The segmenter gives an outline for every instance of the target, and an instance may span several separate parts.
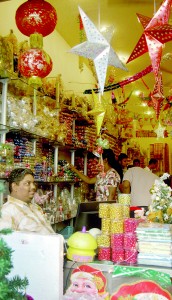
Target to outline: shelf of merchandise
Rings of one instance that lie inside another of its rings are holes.
[[[71,163],[74,164],[75,160],[75,148],[71,149],[71,147],[66,145],[65,146],[60,144],[56,141],[45,137],[40,136],[31,132],[18,128],[11,128],[11,127],[7,125],[7,100],[8,82],[9,78],[4,78],[6,79],[0,79],[0,83],[2,83],[2,98],[0,112],[1,110],[0,119],[0,139],[1,143],[5,143],[6,141],[6,137],[7,133],[14,133],[19,134],[23,137],[27,137],[28,138],[32,141],[33,145],[33,154],[36,155],[36,145],[37,141],[41,142],[46,144],[46,143],[52,146],[54,150],[54,156],[53,173],[56,174],[58,173],[58,171],[59,149],[63,149],[66,151],[70,151]],[[59,184],[63,183],[70,184],[71,188],[71,197],[73,200],[74,194],[74,189],[75,181],[73,180],[59,180],[57,181],[38,181],[36,182],[40,185],[53,185],[53,190],[54,198],[57,199],[57,188]],[[4,197],[3,193],[0,193],[0,205],[1,207],[4,201]],[[5,182],[8,178],[0,178],[0,180]],[[73,121],[73,127],[72,129],[74,132],[75,128],[75,124]]]

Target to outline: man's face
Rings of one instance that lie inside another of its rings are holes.
[[[153,165],[152,163],[152,170],[155,170],[155,172],[158,168],[158,163],[154,163]]]
[[[36,190],[36,186],[35,185],[33,176],[29,174],[28,174],[18,183],[13,183],[12,185],[13,189],[12,192],[12,196],[27,203],[31,202],[31,201],[33,198],[34,194]]]

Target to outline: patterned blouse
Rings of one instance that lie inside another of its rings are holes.
[[[116,170],[112,168],[105,173],[102,172],[97,175],[97,180],[95,185],[96,191],[96,201],[107,201],[109,196],[109,188],[110,186],[115,187],[117,188],[120,182],[120,178],[119,174],[115,171]]]
[[[8,196],[8,201],[3,205],[1,210],[0,225],[0,230],[6,228],[10,228],[13,230],[17,231],[34,232],[42,234],[51,234],[55,233],[48,221],[46,219],[41,208],[41,207],[36,204],[31,204],[33,203],[28,204],[20,200],[14,198],[10,196]]]

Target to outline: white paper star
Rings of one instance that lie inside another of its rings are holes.
[[[161,138],[160,137],[164,138],[164,135],[165,127],[161,126],[160,122],[159,121],[158,128],[155,130],[153,131],[157,134],[157,138]]]
[[[79,10],[88,41],[87,41],[76,46],[71,49],[70,52],[93,60],[94,62],[95,67],[99,85],[100,92],[103,93],[107,70],[107,66],[110,65],[121,69],[127,71],[127,69],[122,63],[119,59],[117,55],[114,51],[110,45],[108,41],[99,31],[79,6]],[[109,38],[107,39],[110,39],[110,35]]]

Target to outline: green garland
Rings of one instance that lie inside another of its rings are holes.
[[[12,257],[13,249],[9,248],[5,241],[1,238],[0,239],[0,300],[24,300],[28,299],[26,297],[25,290],[28,284],[28,282],[27,278],[22,279],[21,280],[19,276],[14,276],[12,279],[7,276],[10,272],[13,267],[12,261]],[[3,234],[8,234],[12,231],[10,230],[1,230],[0,233],[1,237]]]

